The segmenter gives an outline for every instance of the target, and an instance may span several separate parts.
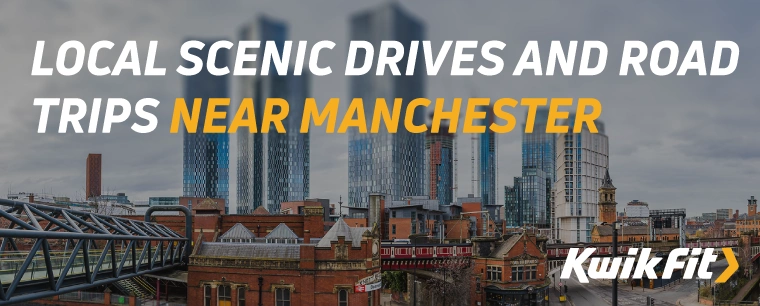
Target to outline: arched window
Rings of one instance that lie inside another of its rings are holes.
[[[231,306],[231,289],[229,285],[220,285],[217,290],[218,290],[218,301],[217,305],[220,306]]]
[[[346,289],[340,289],[338,292],[338,306],[348,306],[348,293]]]
[[[290,306],[290,292],[289,288],[277,288],[275,291],[275,295],[276,301],[275,305],[278,306]]]
[[[211,286],[209,285],[204,285],[204,306],[211,306]]]
[[[238,300],[238,306],[245,306],[245,294],[246,288],[244,287],[239,287],[237,288],[238,294],[237,298]]]

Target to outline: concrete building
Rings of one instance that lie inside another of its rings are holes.
[[[609,145],[603,122],[595,121],[599,133],[591,133],[585,126],[581,133],[558,134],[556,141],[556,160],[555,205],[555,223],[556,228],[553,232],[555,239],[563,243],[590,242],[592,228],[597,221],[599,189],[603,183],[604,176],[609,164]],[[572,113],[568,122],[575,121]]]

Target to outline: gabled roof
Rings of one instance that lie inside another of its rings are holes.
[[[271,214],[262,206],[258,206],[252,213],[252,215],[267,215]]]
[[[286,224],[282,223],[281,223],[276,227],[264,238],[269,239],[298,239],[298,237]]]
[[[490,255],[489,257],[496,258],[502,258],[509,253],[509,252],[517,243],[523,236],[525,234],[516,234],[510,237],[504,242],[499,245]]]
[[[345,237],[345,241],[351,241],[353,247],[361,247],[362,236],[364,233],[372,229],[368,227],[355,227],[353,228],[348,226],[341,216],[332,227],[319,242],[317,245],[319,247],[330,247],[332,241],[338,241],[338,237],[342,236]]]
[[[255,239],[256,237],[250,230],[240,223],[237,223],[221,236],[219,239]]]

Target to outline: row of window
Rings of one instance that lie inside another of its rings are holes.
[[[232,306],[233,298],[231,286],[227,285],[221,285],[217,287],[217,306]],[[280,306],[291,306],[291,293],[289,288],[275,288],[275,305]],[[338,306],[349,306],[348,289],[341,289],[337,291],[338,297]],[[235,298],[236,305],[241,306],[245,306],[245,295],[247,288],[243,287],[237,287]],[[204,285],[204,306],[212,306],[212,290],[211,285]]]
[[[512,267],[511,270],[512,276],[511,281],[515,282],[526,281],[533,281],[537,279],[537,266],[533,265],[531,266],[520,266]],[[502,266],[487,266],[486,273],[486,279],[490,281],[502,281]]]

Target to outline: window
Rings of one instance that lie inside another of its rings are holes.
[[[396,234],[396,225],[394,225],[396,224],[392,225],[392,234]]]
[[[348,306],[348,293],[346,289],[342,289],[338,291],[338,306]]]
[[[392,218],[396,218],[396,211],[395,210],[391,212]]]
[[[522,281],[523,279],[523,271],[524,271],[522,266],[518,266],[520,267],[512,267],[512,281],[516,282],[517,281]]]
[[[217,288],[218,294],[218,306],[231,306],[231,290],[230,286],[226,285],[222,285]]]
[[[488,266],[487,269],[487,279],[491,281],[501,281],[502,279],[502,267],[494,266]]]
[[[211,286],[209,285],[205,285],[204,288],[204,306],[210,306],[211,304]]]
[[[238,306],[244,306],[245,304],[245,294],[246,288],[244,287],[240,287],[236,290],[238,290]]]
[[[276,306],[290,306],[290,290],[287,288],[278,288],[275,290]]]
[[[476,292],[480,292],[481,290],[481,285],[480,281],[481,281],[480,277],[476,277]]]
[[[525,276],[526,280],[536,280],[537,278],[536,279],[537,266],[528,266],[526,267]]]

